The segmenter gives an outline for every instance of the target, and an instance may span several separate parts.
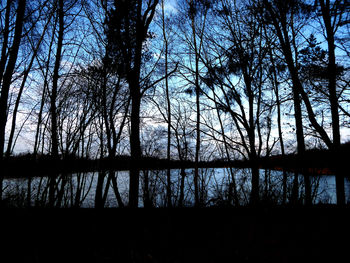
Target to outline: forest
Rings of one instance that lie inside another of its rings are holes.
[[[128,207],[138,207],[141,184],[148,191],[148,173],[142,172],[143,166],[153,162],[168,170],[161,176],[165,186],[165,207],[174,206],[172,189],[171,168],[181,168],[182,184],[186,175],[185,168],[192,167],[193,206],[203,207],[201,195],[204,186],[200,169],[208,163],[219,163],[228,168],[230,176],[229,195],[231,204],[239,204],[240,190],[231,163],[242,164],[251,169],[249,204],[258,205],[261,200],[260,190],[264,187],[260,179],[261,160],[271,161],[284,160],[277,165],[282,171],[283,204],[294,197],[287,197],[287,176],[294,178],[294,188],[298,188],[297,177],[302,174],[305,194],[304,205],[312,204],[312,191],[309,168],[329,168],[335,177],[337,205],[346,205],[345,178],[350,174],[344,169],[349,152],[350,130],[350,6],[347,0],[70,0],[2,0],[0,6],[0,88],[0,161],[2,165],[0,179],[0,197],[3,193],[5,173],[18,166],[20,158],[27,160],[28,167],[46,163],[53,169],[65,163],[82,169],[93,162],[116,163],[113,167],[128,162],[129,178]],[[117,181],[107,173],[98,176],[100,186],[107,182],[117,189]],[[53,196],[60,193],[55,186],[55,180],[51,179],[48,184]],[[287,174],[288,162],[292,167],[293,175]]]

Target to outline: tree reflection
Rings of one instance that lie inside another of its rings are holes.
[[[109,170],[90,173],[63,174],[47,176],[22,178],[5,178],[4,181],[2,205],[9,207],[33,207],[72,208],[91,207],[99,208],[110,207],[125,207],[128,201],[128,183],[129,176],[127,171],[123,172]],[[252,174],[250,169],[215,168],[199,169],[199,198],[201,207],[221,206],[230,207],[246,206],[250,205],[251,185],[251,178]],[[306,204],[304,176],[298,173],[269,170],[259,170],[259,205],[302,205]],[[145,208],[158,207],[168,207],[167,187],[168,183],[167,170],[143,170],[141,174],[140,197],[140,206]],[[171,174],[171,197],[172,207],[193,207],[195,202],[195,193],[193,185],[193,169],[172,169]],[[327,204],[336,202],[335,180],[334,176],[312,176],[310,173],[311,199],[312,204]],[[232,178],[235,178],[236,194],[234,190]],[[350,183],[347,179],[346,186]]]

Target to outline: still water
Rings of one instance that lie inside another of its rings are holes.
[[[2,198],[2,203],[11,207],[26,207],[30,206],[43,207],[51,206],[58,207],[82,207],[86,208],[99,207],[119,207],[128,203],[129,171],[111,171],[109,172],[96,172],[65,174],[60,174],[56,176],[46,176],[27,178],[4,178],[2,187],[3,191]],[[205,168],[200,169],[199,190],[201,203],[206,206],[235,205],[233,194],[233,185],[236,185],[236,194],[239,205],[248,205],[251,186],[251,169]],[[141,208],[147,203],[154,207],[166,207],[166,182],[167,170],[145,170],[140,172],[140,189],[139,204]],[[183,171],[179,169],[171,169],[171,179],[172,205],[192,207],[194,203],[193,169],[187,169]],[[271,204],[281,204],[283,200],[283,175],[282,171],[266,170],[260,170],[260,199],[264,202]],[[314,204],[334,204],[336,199],[335,176],[311,176],[312,188],[312,199]],[[286,198],[287,204],[295,193],[298,202],[303,203],[304,199],[304,176],[287,173]],[[345,181],[346,199],[350,202],[350,181],[347,177]]]

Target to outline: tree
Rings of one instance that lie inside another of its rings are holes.
[[[30,32],[25,32],[25,38],[29,44],[32,54],[30,58],[29,63],[23,71],[23,76],[18,93],[13,110],[12,117],[11,128],[8,140],[7,148],[5,157],[8,158],[12,153],[16,140],[14,137],[16,128],[17,114],[18,113],[21,100],[27,81],[29,74],[32,70],[34,63],[41,46],[43,40],[47,30],[49,24],[53,15],[53,12],[48,12],[47,16],[44,16],[45,8],[45,4],[37,6],[37,10],[32,10],[31,21],[29,27],[31,32],[38,29],[40,20],[43,20],[44,25],[40,29],[42,30],[39,38],[36,40],[36,35]],[[24,45],[21,46],[25,50],[23,47]],[[33,15],[36,14],[36,16]]]
[[[111,63],[119,75],[126,79],[128,84],[131,98],[131,125],[130,144],[132,163],[132,168],[130,171],[129,207],[138,207],[139,172],[138,163],[141,158],[140,133],[140,108],[142,96],[149,86],[142,86],[141,71],[146,58],[144,43],[150,35],[148,31],[151,23],[154,16],[158,0],[140,1],[132,0],[128,1],[122,0],[114,0],[114,8],[109,12],[106,23],[107,25],[106,36],[108,40],[107,53]]]
[[[171,151],[171,120],[172,122],[171,116],[172,118],[171,109],[171,105],[169,91],[169,82],[167,74],[168,74],[168,67],[169,61],[168,63],[169,47],[169,38],[167,34],[165,13],[164,0],[161,1],[162,13],[162,28],[163,38],[165,49],[164,53],[165,59],[164,64],[165,76],[165,88],[166,92],[167,110],[167,120],[168,124],[167,131],[167,159],[169,163],[170,163],[171,156],[170,158]],[[171,168],[167,169],[167,203],[170,208],[172,206],[171,193],[171,173],[170,169]]]
[[[7,122],[8,108],[8,99],[10,87],[12,80],[13,75],[16,64],[19,49],[22,38],[22,33],[25,15],[26,5],[26,0],[22,0],[18,1],[16,9],[16,14],[14,31],[13,36],[12,42],[11,44],[10,25],[10,14],[15,3],[9,0],[6,4],[5,23],[3,31],[3,39],[1,55],[0,62],[0,79],[1,83],[0,106],[0,161],[3,157],[4,148],[5,140],[5,127]]]
[[[16,13],[14,32],[12,32],[11,27],[12,21],[10,21],[13,5],[16,4],[9,0],[6,2],[4,27],[1,31],[2,35],[2,45],[0,61],[0,82],[1,86],[0,101],[0,160],[2,160],[4,151],[5,141],[5,130],[7,121],[8,113],[8,101],[9,93],[13,75],[17,60],[18,54],[19,49],[22,38],[22,33],[25,16],[26,0],[19,0],[17,6]],[[2,189],[3,177],[1,174],[0,179],[0,199],[2,199]],[[10,42],[12,37],[12,43]]]
[[[266,110],[264,100],[264,94],[263,89],[265,75],[264,68],[266,61],[267,51],[264,45],[263,32],[263,27],[257,21],[257,16],[253,14],[245,3],[240,2],[220,1],[220,5],[217,9],[219,20],[218,30],[221,32],[213,33],[209,43],[216,48],[209,49],[206,60],[207,74],[205,81],[212,94],[208,96],[215,104],[215,107],[220,111],[229,114],[235,126],[240,141],[237,143],[244,158],[249,159],[252,167],[252,188],[250,201],[252,205],[259,203],[259,170],[257,165],[257,161],[261,154],[262,148],[262,136],[261,132],[262,126],[260,120]],[[214,50],[209,57],[210,50]]]
[[[331,110],[333,142],[332,143],[332,149],[336,153],[339,149],[341,141],[340,133],[339,110],[339,92],[337,92],[337,77],[339,74],[339,68],[336,62],[336,57],[335,53],[336,45],[335,41],[338,28],[350,21],[345,22],[343,17],[349,10],[346,1],[340,1],[336,0],[332,2],[328,0],[316,0],[314,4],[319,5],[318,10],[322,19],[320,21],[324,30],[324,37],[327,42],[328,48],[328,63],[327,68],[328,90],[329,101]],[[336,174],[337,203],[341,205],[345,204],[345,195],[344,178],[343,174],[338,171]]]
[[[288,68],[292,82],[293,101],[294,105],[294,111],[297,139],[297,145],[300,162],[302,161],[305,150],[305,144],[302,118],[301,97],[303,100],[307,109],[310,122],[322,137],[328,146],[330,142],[329,137],[322,127],[318,124],[308,97],[302,85],[298,71],[298,61],[295,60],[293,56],[293,51],[294,49],[295,58],[298,51],[295,43],[296,43],[295,17],[299,14],[300,20],[304,11],[307,11],[308,6],[303,4],[302,2],[292,0],[288,1],[280,1],[278,0],[271,2],[264,0],[263,4],[266,9],[264,24],[271,24],[274,30],[273,31],[278,38],[284,58]],[[307,204],[311,204],[311,187],[309,177],[304,171],[306,202]]]
[[[281,87],[280,82],[278,77],[278,73],[285,71],[285,68],[282,61],[279,61],[276,55],[273,54],[274,47],[272,46],[275,39],[271,39],[273,40],[269,43],[270,47],[268,49],[268,56],[272,65],[269,69],[269,74],[268,76],[274,91],[276,108],[277,108],[277,121],[279,141],[281,154],[283,159],[285,156],[285,148],[283,135],[282,128],[282,112],[281,107],[282,101],[280,97],[280,91]],[[285,204],[287,199],[287,172],[283,169],[283,180],[282,184],[283,192],[282,203]],[[267,33],[265,30],[266,34],[266,39],[268,39]]]
[[[201,135],[201,129],[200,125],[201,121],[201,112],[200,97],[202,93],[201,82],[201,64],[200,57],[202,56],[207,19],[208,14],[212,5],[211,1],[185,0],[179,2],[179,8],[181,11],[178,17],[178,26],[181,31],[181,37],[184,44],[184,49],[188,52],[187,55],[191,63],[187,63],[187,57],[181,59],[185,61],[182,65],[183,73],[181,73],[188,82],[190,87],[188,91],[195,94],[196,116],[196,137],[195,160],[194,185],[195,193],[195,205],[200,207],[199,192],[199,173],[198,164],[200,157]]]
[[[59,70],[61,61],[63,41],[64,29],[65,29],[64,22],[64,0],[58,0],[57,16],[58,20],[58,31],[57,44],[55,60],[53,75],[52,82],[52,87],[50,97],[50,103],[51,125],[51,153],[53,158],[56,159],[58,158],[58,150],[59,144],[58,140],[57,115],[57,111],[56,104],[58,88]]]
[[[265,18],[265,22],[270,23],[274,29],[275,33],[279,40],[281,47],[292,81],[293,87],[295,116],[298,146],[298,153],[301,159],[305,151],[305,145],[303,133],[301,109],[300,104],[300,97],[301,97],[307,111],[308,118],[312,126],[330,150],[340,144],[339,117],[339,108],[336,89],[336,73],[337,71],[335,62],[334,43],[334,35],[339,24],[336,26],[337,16],[333,21],[334,28],[331,28],[330,15],[330,6],[329,2],[320,1],[321,11],[325,25],[326,38],[328,45],[328,70],[327,74],[329,82],[328,85],[329,99],[331,110],[333,137],[333,142],[330,138],[323,126],[319,124],[312,104],[308,94],[305,89],[300,74],[299,59],[299,51],[296,44],[296,40],[300,35],[301,29],[296,26],[299,21],[300,25],[309,19],[312,12],[312,6],[302,1],[276,1],[270,2],[263,0],[265,10],[266,8]],[[337,181],[337,189],[338,203],[343,204],[345,199],[344,190],[344,180],[340,177]],[[310,183],[307,175],[304,175],[305,179],[305,183],[307,203],[311,203],[311,194]],[[344,8],[340,8],[342,5],[333,8],[336,13],[344,12]]]

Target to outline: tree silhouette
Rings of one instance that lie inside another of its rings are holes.
[[[7,120],[8,110],[8,100],[10,87],[18,55],[19,48],[21,43],[23,26],[26,7],[26,0],[20,0],[17,4],[16,11],[16,15],[14,31],[13,38],[11,44],[10,33],[10,14],[12,11],[13,5],[12,1],[7,1],[6,5],[5,24],[3,39],[2,44],[3,42],[0,61],[0,78],[1,84],[0,107],[0,161],[3,157],[4,148],[5,140],[5,128]]]
[[[130,144],[132,163],[132,168],[130,171],[130,184],[129,207],[138,207],[139,173],[138,163],[141,158],[140,133],[140,109],[142,94],[146,89],[141,90],[142,86],[141,81],[141,72],[143,63],[147,58],[144,48],[145,41],[151,36],[148,31],[152,20],[154,16],[158,0],[141,1],[133,0],[128,1],[124,0],[114,0],[114,7],[109,13],[106,23],[107,27],[106,31],[106,35],[108,43],[107,50],[107,59],[111,60],[111,64],[118,74],[128,81],[131,99],[131,123]]]

